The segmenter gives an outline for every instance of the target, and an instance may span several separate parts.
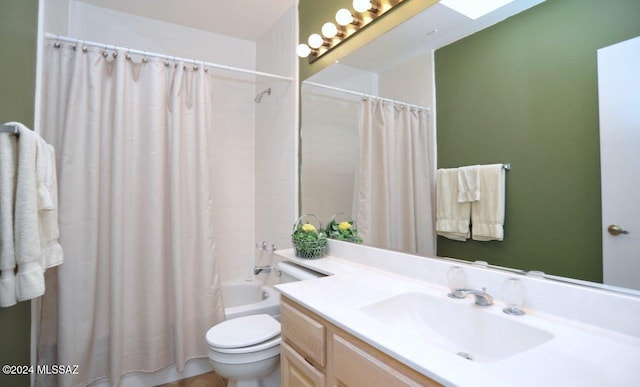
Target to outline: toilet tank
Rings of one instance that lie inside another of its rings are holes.
[[[278,263],[277,267],[280,272],[279,283],[286,283],[299,281],[309,279],[317,278],[326,276],[326,275],[301,266],[291,262],[287,261],[282,262]]]

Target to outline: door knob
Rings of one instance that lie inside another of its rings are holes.
[[[629,234],[629,232],[625,230],[624,230],[618,225],[613,224],[609,226],[607,230],[608,230],[609,234],[614,235],[612,236],[617,236],[621,234]]]

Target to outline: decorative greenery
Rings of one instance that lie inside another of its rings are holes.
[[[327,241],[327,237],[325,232],[322,228],[318,229],[313,225],[309,223],[302,223],[303,215],[296,223],[292,237],[295,253],[297,257],[310,259],[324,256],[326,252]]]
[[[332,217],[327,226],[327,232],[329,238],[339,240],[356,243],[362,243],[363,239],[359,237],[357,229],[355,222],[351,220],[339,222],[336,221],[337,214]]]

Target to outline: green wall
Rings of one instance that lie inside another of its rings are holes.
[[[481,32],[435,51],[438,168],[475,164],[510,162],[513,169],[507,173],[505,236],[504,242],[457,242],[438,236],[438,255],[475,260],[485,260],[494,264],[602,282],[601,206],[597,74],[597,49],[640,35],[640,0],[547,0],[546,2]]]
[[[33,126],[36,55],[36,44],[38,0],[0,0],[0,52],[3,56],[2,69],[0,73],[0,122],[13,121],[19,121],[31,127]],[[3,332],[1,344],[0,359],[0,365],[30,365],[30,302],[21,302],[15,306],[7,308],[0,308],[0,332]],[[28,386],[30,379],[29,375],[16,376],[7,376],[0,372],[0,386]]]

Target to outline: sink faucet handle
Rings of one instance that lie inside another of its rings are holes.
[[[519,316],[526,313],[520,308],[523,306],[525,297],[525,291],[524,286],[519,278],[506,278],[502,287],[502,291],[506,307],[502,311],[507,314]]]

